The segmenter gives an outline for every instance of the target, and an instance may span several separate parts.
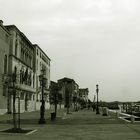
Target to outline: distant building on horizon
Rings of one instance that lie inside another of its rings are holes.
[[[72,79],[65,77],[63,78],[58,80],[58,84],[60,89],[59,91],[62,95],[64,107],[70,109],[72,107],[73,99],[75,85],[75,81]]]
[[[87,88],[80,88],[79,91],[79,95],[82,100],[86,103],[88,102],[88,97],[89,89]],[[87,104],[86,105],[87,107]]]

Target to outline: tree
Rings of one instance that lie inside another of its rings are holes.
[[[57,113],[57,105],[59,100],[58,89],[58,84],[52,81],[51,80],[50,91],[50,104],[56,105],[55,106],[55,116]]]

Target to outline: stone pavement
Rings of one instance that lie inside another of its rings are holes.
[[[111,113],[107,116],[97,115],[91,110],[84,109],[86,110],[81,110],[77,112],[73,112],[70,114],[66,115],[65,119],[62,119],[63,115],[63,111],[59,111],[58,113],[58,117],[55,122],[54,120],[53,123],[50,119],[50,115],[48,110],[46,114],[47,116],[47,123],[44,125],[40,125],[38,124],[39,112],[37,112],[25,113],[21,114],[21,124],[22,128],[29,129],[36,129],[37,131],[29,135],[21,134],[10,134],[0,133],[0,140],[16,140],[20,139],[25,140],[32,140],[32,139],[36,140],[40,139],[41,140],[136,140],[140,139],[140,124],[138,123],[131,124],[117,118],[115,114]],[[11,119],[11,116],[5,115],[4,116],[0,116],[0,129],[6,129],[12,127],[10,119]]]

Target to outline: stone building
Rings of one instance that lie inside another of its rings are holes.
[[[82,102],[82,106],[87,107],[88,99],[88,95],[89,91],[88,88],[80,88],[79,91],[79,96]]]
[[[10,35],[6,28],[3,25],[3,21],[0,20],[0,114],[6,113],[7,111],[7,107],[8,101],[7,103],[8,89],[7,84],[8,70],[9,52],[9,39]]]
[[[65,98],[62,98],[62,93],[61,88],[60,88],[58,83],[53,81],[49,82],[51,83],[50,86],[50,97],[49,95],[51,108],[52,111],[55,107],[53,106],[57,106],[57,109],[61,109],[64,108],[64,104],[62,103],[64,103],[63,99]]]
[[[49,94],[50,78],[50,61],[51,61],[50,59],[44,52],[37,44],[32,45],[34,46],[35,50],[35,65],[36,81],[36,109],[39,110],[40,108],[41,102],[40,102],[42,97],[41,94],[41,87],[39,77],[42,73],[42,69],[45,73],[43,73],[46,79],[46,83],[45,90],[44,95],[45,93],[45,107],[46,109],[50,108],[49,98]]]
[[[35,68],[35,50],[32,44],[26,36],[14,25],[9,25],[4,27],[9,31],[11,35],[10,37],[9,56],[9,78],[11,78],[14,73],[16,76],[15,85],[16,95],[17,99],[16,106],[18,106],[18,99],[20,99],[20,108],[21,112],[26,111],[31,111],[35,110],[36,104],[35,96],[36,94],[36,87]],[[8,111],[11,112],[12,108],[12,90],[10,86],[9,88],[9,97],[9,104]],[[9,85],[11,84],[10,82]]]
[[[59,92],[62,96],[63,102],[61,102],[65,105],[63,106],[68,109],[68,111],[69,113],[69,109],[72,108],[73,108],[73,100],[74,94],[75,90],[74,92],[75,88],[75,81],[72,79],[64,77],[64,78],[58,80],[59,90]]]
[[[33,45],[30,41],[15,25],[11,25],[5,26],[3,25],[3,21],[0,20],[0,60],[1,58],[0,65],[1,65],[0,70],[0,114],[7,113],[5,112],[11,113],[13,109],[14,97],[15,94],[16,96],[16,103],[15,101],[16,108],[16,112],[19,108],[21,113],[22,112],[27,111],[32,111],[40,109],[41,91],[41,87],[39,78],[42,74],[42,70],[44,70],[44,74],[46,81],[44,93],[45,95],[46,104],[46,108],[50,108],[49,101],[49,97],[50,75],[50,59],[41,48],[37,45]]]
[[[87,101],[88,99],[88,94],[89,92],[88,88],[80,88],[79,91],[79,96],[85,100]]]
[[[78,110],[80,106],[79,101],[79,86],[75,81],[74,88],[73,101],[73,106],[74,110]]]

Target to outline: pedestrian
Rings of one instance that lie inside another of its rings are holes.
[[[90,109],[90,105],[88,103],[88,111]]]
[[[92,104],[93,113],[95,110],[95,104]]]

